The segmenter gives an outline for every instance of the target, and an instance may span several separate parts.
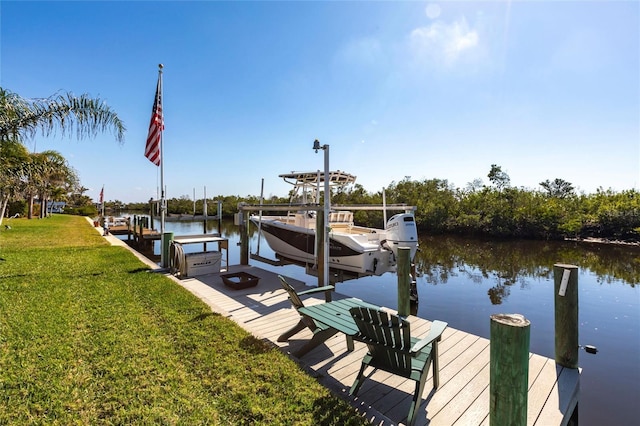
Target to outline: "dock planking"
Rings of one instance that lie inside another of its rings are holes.
[[[427,381],[416,425],[489,425],[490,343],[488,339],[448,327],[444,333],[439,347],[440,373],[440,388],[433,390],[431,372]],[[228,317],[259,338],[270,342],[285,352],[293,353],[312,336],[307,329],[295,335],[287,342],[278,342],[277,337],[297,322],[299,317],[289,302],[274,273],[251,266],[230,266],[230,272],[246,271],[261,278],[258,286],[242,290],[233,290],[223,284],[218,273],[176,281],[208,304],[212,310]],[[356,398],[348,397],[348,392],[358,372],[362,358],[366,352],[366,345],[355,341],[355,351],[347,352],[344,335],[339,333],[296,361],[325,386],[345,398],[373,423],[383,425],[404,423],[414,388],[414,382],[379,370],[368,376]],[[580,371],[557,366],[554,360],[535,354],[529,354],[529,384],[527,425],[567,425],[578,400]],[[431,321],[411,316],[412,336],[424,336],[430,328]],[[324,293],[304,297],[305,305],[324,303]],[[304,289],[304,283],[293,279],[288,280],[295,288]],[[333,292],[334,300],[345,296]]]

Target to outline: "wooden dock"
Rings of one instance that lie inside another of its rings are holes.
[[[433,391],[431,377],[427,382],[416,425],[489,425],[489,390],[490,370],[489,366],[490,340],[448,327],[440,345],[440,386],[437,391]],[[246,271],[261,278],[258,286],[243,290],[234,290],[225,286],[218,273],[176,281],[199,297],[215,311],[227,316],[259,338],[270,342],[290,354],[312,336],[308,329],[294,336],[287,342],[277,342],[277,337],[297,322],[299,317],[289,302],[274,273],[250,266],[232,266],[229,272]],[[366,352],[366,345],[356,342],[354,352],[347,352],[344,335],[338,334],[300,359],[299,364],[332,391],[348,400],[375,425],[399,424],[405,421],[414,386],[413,382],[377,370],[364,383],[357,398],[348,397],[348,391],[358,372],[362,358]],[[554,360],[530,353],[528,408],[527,424],[543,426],[567,424],[578,401],[580,371],[557,366]],[[410,317],[413,336],[424,336],[430,328],[430,321],[416,317]],[[307,305],[325,302],[322,294],[304,299]],[[305,284],[291,278],[289,283],[302,290]],[[334,300],[345,296],[334,293]]]

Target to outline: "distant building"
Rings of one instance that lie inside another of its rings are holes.
[[[48,201],[47,204],[47,211],[51,212],[52,213],[63,213],[64,209],[66,206],[66,202],[62,201]]]

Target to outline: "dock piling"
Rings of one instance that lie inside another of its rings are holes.
[[[248,225],[246,216],[245,212],[240,204],[238,213],[236,215],[236,223],[239,227],[240,239],[240,265],[249,265],[249,246]]]
[[[530,322],[523,316],[519,314],[496,314],[491,316],[490,335],[490,400],[489,421],[491,426],[511,425],[515,426],[527,424],[528,384],[530,333]]]
[[[169,247],[174,236],[174,232],[164,232],[162,235],[162,253],[161,258],[163,261],[162,267],[165,268],[169,266]]]
[[[406,247],[399,247],[398,250],[397,269],[398,289],[398,315],[406,317],[410,314],[410,288],[412,279],[411,275],[411,271],[410,248]]]
[[[563,264],[554,264],[554,289],[555,323],[555,361],[564,367],[578,369],[578,352],[579,348],[578,333],[578,267],[573,265]]]

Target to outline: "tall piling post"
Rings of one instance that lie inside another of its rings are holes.
[[[164,232],[161,236],[161,250],[162,268],[166,268],[170,266],[169,255],[169,249],[174,237],[174,232]]]
[[[140,247],[144,247],[144,219],[146,219],[146,218],[141,216],[140,218],[139,216],[139,235],[138,244]]]
[[[406,316],[410,315],[410,288],[412,279],[411,275],[411,271],[410,248],[406,247],[399,247],[398,250],[397,271],[398,287],[398,315],[406,317]]]
[[[523,316],[519,314],[496,314],[491,316],[490,335],[490,403],[489,418],[490,426],[510,425],[515,426],[527,426],[528,381],[530,334],[530,322]]]
[[[554,264],[554,290],[555,324],[555,361],[566,368],[578,369],[578,352],[579,348],[578,335],[578,267],[573,265],[563,264]]]
[[[236,223],[239,227],[240,239],[240,265],[249,265],[249,244],[248,227],[246,214],[244,210],[239,205],[239,211],[236,216]]]
[[[150,224],[149,229],[152,229],[154,226],[154,205],[152,202],[152,200],[150,200],[150,212],[149,216],[150,220]]]

